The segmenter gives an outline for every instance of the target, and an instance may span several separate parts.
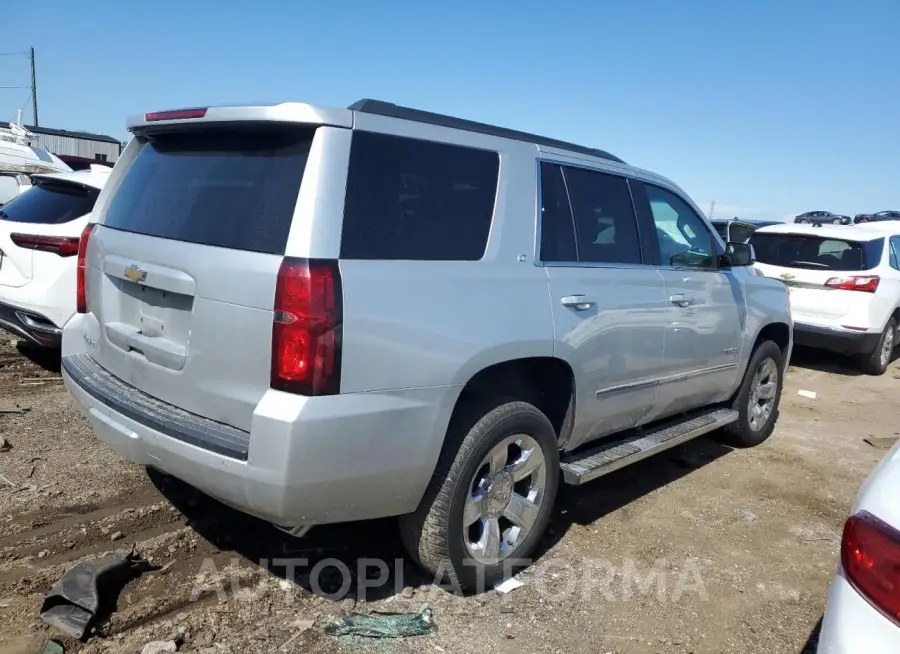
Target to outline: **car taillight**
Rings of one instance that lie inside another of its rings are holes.
[[[145,121],[149,122],[166,120],[189,119],[195,119],[205,117],[207,110],[206,108],[192,108],[188,109],[174,110],[146,113],[145,116]]]
[[[285,258],[281,265],[277,278],[274,308],[272,342],[271,385],[273,389],[310,396],[338,394],[340,389],[342,321],[342,294],[341,279],[337,261],[327,260]]]
[[[857,590],[886,615],[896,622],[900,623],[900,532],[866,511],[862,511],[850,517],[844,526],[841,550],[841,562],[846,578]]]
[[[17,233],[12,233],[9,238],[16,246],[27,249],[50,252],[62,257],[73,256],[77,254],[79,245],[79,239],[75,237],[67,237],[36,235]]]
[[[92,223],[85,226],[80,238],[77,249],[77,262],[76,285],[77,290],[76,311],[83,314],[87,312],[86,265],[87,248],[90,236],[96,224]]]
[[[825,286],[840,290],[848,290],[868,292],[873,293],[877,290],[880,280],[880,276],[849,276],[845,277],[834,277],[829,279],[825,282]]]

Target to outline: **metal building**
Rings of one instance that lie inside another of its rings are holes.
[[[90,133],[24,125],[24,128],[33,133],[36,138],[33,144],[59,156],[73,156],[111,163],[115,162],[122,151],[124,146],[120,141],[110,136]],[[0,127],[8,127],[9,123],[0,122]]]

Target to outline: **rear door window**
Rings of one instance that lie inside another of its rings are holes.
[[[499,153],[449,144],[361,131],[353,133],[346,192],[340,257],[345,259],[474,261],[483,258],[492,222],[499,174]]]
[[[542,262],[563,262],[570,263],[579,261],[576,241],[574,220],[562,171],[559,165],[541,162],[541,198],[542,202],[540,220],[541,233],[540,256]]]
[[[306,127],[254,126],[250,127],[212,128],[197,132],[171,132],[145,137],[141,147],[110,203],[103,221],[104,226],[145,235],[225,248],[272,254],[283,254],[315,130]]]
[[[746,242],[755,231],[756,227],[748,224],[735,222],[731,226],[730,240],[733,242],[742,243]]]
[[[33,187],[21,193],[0,208],[0,220],[21,223],[44,224],[63,224],[89,214],[92,210],[100,191],[94,188],[58,180],[45,180],[35,177],[33,181]]]
[[[643,260],[637,221],[627,181],[623,177],[575,167],[563,166],[564,175],[575,223],[579,262],[592,263],[640,264]]]
[[[880,238],[867,241],[857,241],[806,235],[756,232],[749,241],[754,246],[757,262],[781,267],[836,271],[864,271],[874,268],[880,263],[884,246],[884,239]]]

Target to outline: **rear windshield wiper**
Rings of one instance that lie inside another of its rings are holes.
[[[792,261],[788,263],[788,267],[809,267],[823,269],[829,269],[829,265],[818,262],[804,261]]]

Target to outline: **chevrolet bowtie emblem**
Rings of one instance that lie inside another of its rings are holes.
[[[140,283],[145,281],[147,276],[147,272],[142,270],[136,265],[130,265],[124,269],[124,277],[130,281]]]
[[[781,273],[780,277],[785,280],[789,280],[794,279],[795,275],[794,275],[790,273]]]

